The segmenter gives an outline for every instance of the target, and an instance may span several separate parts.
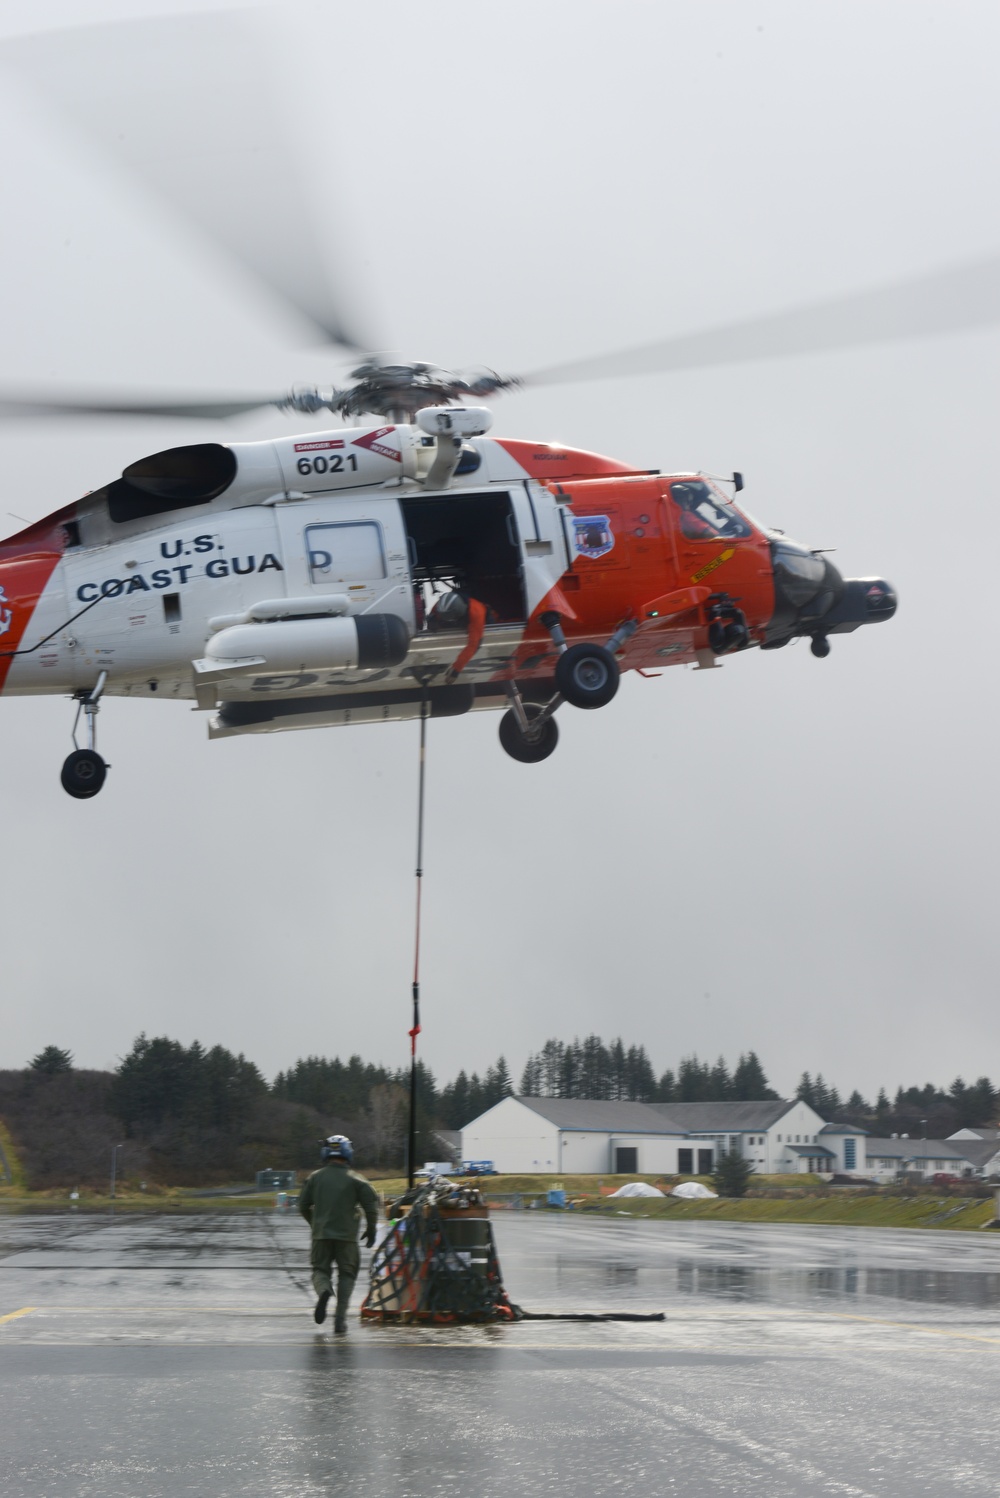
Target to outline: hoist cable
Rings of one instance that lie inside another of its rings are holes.
[[[421,932],[426,751],[426,729],[429,706],[425,682],[421,703],[420,718],[416,864],[414,964],[412,986],[412,1026],[409,1032],[411,1047],[411,1067],[407,1156],[408,1186],[413,1188],[415,1176],[417,1070],[417,1038],[420,1033],[420,950]]]

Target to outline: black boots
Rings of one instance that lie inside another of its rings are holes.
[[[317,1324],[321,1324],[325,1321],[327,1313],[327,1306],[332,1292],[326,1291],[319,1294],[314,1311],[314,1320]]]

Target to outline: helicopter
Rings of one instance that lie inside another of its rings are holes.
[[[72,750],[62,767],[62,787],[76,799],[91,799],[105,784],[107,766],[96,745],[96,721],[105,696],[186,700],[208,715],[209,738],[499,710],[500,745],[516,762],[539,763],[558,746],[557,710],[607,708],[625,670],[654,675],[671,664],[711,670],[727,657],[807,639],[814,657],[827,656],[832,638],[894,617],[897,592],[883,577],[844,578],[826,553],[759,526],[741,504],[743,476],[641,470],[614,458],[549,442],[492,437],[489,400],[531,386],[781,356],[965,329],[1000,317],[997,260],[520,376],[449,372],[434,364],[378,356],[321,274],[323,258],[293,203],[300,230],[280,256],[255,241],[240,180],[214,174],[211,193],[191,196],[184,173],[162,173],[162,143],[182,120],[197,134],[198,79],[190,69],[209,53],[182,40],[172,56],[158,22],[130,26],[142,56],[131,70],[122,66],[120,46],[102,75],[101,28],[52,38],[16,55],[20,71],[113,155],[125,141],[131,169],[355,364],[344,385],[210,398],[0,393],[0,415],[93,413],[219,420],[268,406],[314,418],[324,410],[341,423],[262,441],[193,443],[141,457],[102,487],[0,542],[0,695],[68,695],[76,705]],[[128,130],[93,126],[92,101],[113,105],[116,78],[142,76],[146,92],[129,97]],[[262,184],[263,155],[253,161],[258,197],[288,204],[289,173]],[[227,111],[242,139],[263,128],[260,97],[249,87],[250,114]],[[148,82],[174,65],[172,91]],[[225,77],[246,79],[248,68],[229,66]]]
[[[68,755],[60,777],[68,794],[86,800],[102,789],[107,767],[96,746],[96,718],[103,695],[190,700],[209,714],[209,738],[500,709],[499,742],[517,762],[539,763],[556,749],[560,705],[593,711],[613,701],[623,671],[687,664],[703,669],[752,646],[773,650],[805,635],[817,657],[828,654],[830,637],[893,617],[896,591],[882,578],[844,579],[827,556],[757,526],[716,480],[704,475],[646,473],[597,454],[548,443],[488,438],[492,415],[485,406],[439,404],[458,392],[426,367],[369,366],[338,403],[390,406],[392,419],[247,443],[202,443],[172,448],[135,461],[108,485],[0,543],[0,691],[3,695],[70,694],[86,722],[88,742]],[[421,405],[432,383],[438,404]]]

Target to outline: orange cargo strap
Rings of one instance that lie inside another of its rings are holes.
[[[453,680],[461,673],[471,660],[480,646],[483,636],[487,614],[486,606],[477,599],[469,598],[469,625],[466,645],[453,663],[448,673],[448,679]]]

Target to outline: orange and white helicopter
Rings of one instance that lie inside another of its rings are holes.
[[[556,748],[558,707],[603,708],[614,698],[621,672],[688,663],[711,668],[722,656],[808,637],[815,656],[827,655],[832,637],[893,617],[897,593],[880,577],[844,579],[826,555],[759,526],[739,507],[740,474],[726,488],[707,474],[642,472],[613,459],[544,442],[491,438],[484,400],[521,385],[692,367],[960,330],[1000,318],[1000,266],[995,258],[979,265],[516,379],[486,373],[461,377],[429,365],[365,357],[342,388],[196,401],[33,397],[0,400],[0,413],[108,412],[220,418],[269,405],[310,415],[327,410],[342,424],[266,441],[176,446],[134,462],[106,486],[0,542],[0,694],[70,694],[89,734],[63,764],[62,785],[81,800],[99,792],[107,770],[95,744],[96,715],[104,695],[188,699],[210,714],[210,737],[500,709],[504,750],[521,762],[541,761]],[[132,62],[126,65],[122,27],[110,49],[100,28],[62,38],[47,36],[16,55],[20,76],[55,94],[55,104],[199,226],[341,350],[371,349],[331,297],[305,216],[288,197],[291,174],[280,166],[265,183],[266,149],[244,149],[261,124],[266,89],[248,85],[248,67],[218,53],[142,24]],[[238,143],[233,161],[250,161],[256,193],[212,159],[202,194],[188,191],[205,132],[226,128]],[[272,220],[297,232],[256,242],[263,201]],[[192,138],[179,170],[163,145],[182,127]],[[120,105],[113,90],[142,81]],[[219,92],[228,81],[237,92],[220,108]],[[196,113],[205,100],[216,112],[207,124]]]
[[[387,366],[371,361],[346,391],[293,393],[286,403],[303,410],[375,411],[381,421],[248,443],[188,445],[141,458],[106,486],[0,543],[0,690],[5,695],[70,693],[86,718],[89,742],[66,759],[61,780],[69,794],[86,799],[101,790],[107,768],[95,745],[95,718],[103,694],[192,700],[211,714],[209,737],[413,718],[501,708],[500,743],[519,762],[540,762],[556,748],[560,704],[593,710],[612,702],[621,672],[688,663],[711,667],[719,657],[754,646],[770,650],[807,635],[817,656],[829,653],[829,638],[893,616],[897,595],[882,578],[844,579],[826,556],[758,527],[710,477],[642,472],[608,458],[547,443],[487,438],[491,412],[481,406],[444,403],[509,385],[495,376],[463,381],[424,366]]]

